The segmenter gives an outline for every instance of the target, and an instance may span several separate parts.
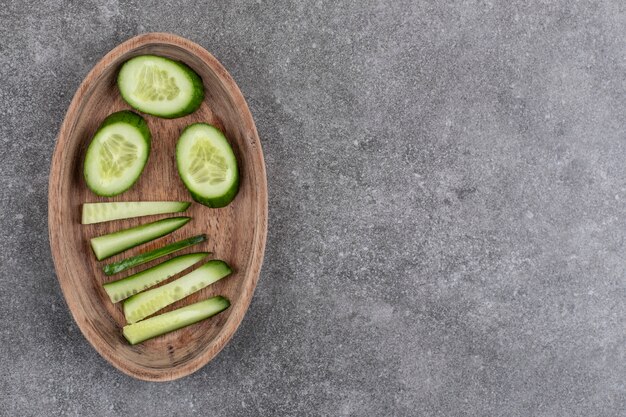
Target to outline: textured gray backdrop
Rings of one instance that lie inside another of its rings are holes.
[[[0,15],[0,416],[169,416],[178,415],[245,416],[314,415],[335,416],[625,416],[626,411],[626,4],[622,1],[329,1],[325,2],[61,1],[2,1]],[[190,377],[163,385],[132,380],[108,365],[84,340],[69,314],[56,281],[47,240],[47,178],[56,135],[73,94],[86,73],[110,49],[135,34],[165,30],[190,38],[212,52],[234,76],[251,106],[264,147],[270,191],[269,237],[262,275],[250,309],[234,339],[214,361]]]

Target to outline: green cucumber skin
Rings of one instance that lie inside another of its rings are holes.
[[[103,268],[104,273],[108,276],[110,276],[136,266],[146,263],[150,261],[196,244],[206,241],[207,239],[206,235],[200,235],[172,243],[161,248],[156,249],[106,265]]]
[[[156,221],[116,232],[96,237],[91,239],[91,245],[97,259],[100,261],[122,252],[166,235],[180,228],[190,221],[191,217],[174,217]],[[144,239],[139,239],[125,246],[120,246],[116,249],[109,251],[105,251],[105,253],[99,255],[94,247],[94,242],[99,239],[120,236],[127,232],[133,230],[146,228],[154,225],[158,223],[164,223],[167,222],[172,222],[172,227],[164,232],[153,235],[149,235]]]
[[[233,271],[226,262],[219,260],[210,260],[195,270],[186,275],[164,285],[132,296],[126,299],[123,304],[123,310],[127,323],[133,323],[139,321],[176,302],[230,275]],[[189,285],[189,279],[191,275],[197,276],[201,271],[205,271],[216,276],[210,278],[205,282],[197,287],[195,286],[188,288],[184,287]]]
[[[166,214],[186,211],[190,206],[191,202],[106,202],[100,203],[84,203],[82,207],[81,224],[93,224],[117,220],[146,216],[151,215]],[[138,214],[143,210],[137,210],[135,214],[128,215],[128,212],[124,213],[124,209],[128,210],[128,205],[135,205],[139,207],[146,203],[150,203],[152,206],[150,210],[146,211],[143,208],[144,213]],[[164,210],[153,209],[154,205],[160,203],[166,203],[171,209]],[[107,210],[107,207],[111,207],[112,211],[117,209],[118,213],[99,213],[97,212]]]
[[[85,168],[83,171],[87,187],[96,195],[104,197],[111,197],[119,195],[131,188],[137,181],[140,178],[147,163],[151,149],[151,133],[146,121],[140,115],[128,110],[125,110],[113,113],[105,118],[94,134],[94,137],[102,129],[110,125],[118,123],[126,123],[138,129],[145,141],[147,146],[147,150],[142,169],[136,179],[122,190],[114,193],[102,193],[91,187],[86,170]],[[89,152],[89,148],[88,146],[87,152]]]
[[[137,273],[121,279],[104,284],[103,286],[109,297],[112,303],[116,303],[155,285],[190,267],[211,254],[207,252],[199,252],[183,255],[179,255],[157,265]],[[181,263],[182,267],[175,269],[171,275],[163,276],[158,275],[162,270],[171,266],[176,266]]]
[[[143,117],[129,110],[123,110],[113,113],[106,117],[97,130],[99,130],[112,124],[120,122],[129,124],[139,130],[144,138],[147,138],[148,145],[150,145],[149,139],[151,138],[151,133],[147,124],[147,123]]]
[[[191,325],[216,315],[224,311],[230,307],[230,301],[222,296],[217,296],[159,315],[123,327],[123,335],[131,345],[135,345],[144,341]]]
[[[236,179],[233,186],[228,193],[221,196],[220,197],[206,198],[188,189],[193,199],[197,202],[211,208],[221,208],[226,206],[232,202],[238,192],[239,186],[239,176],[237,171]]]
[[[185,128],[181,133],[176,149],[177,169],[180,177],[183,183],[195,201],[211,208],[221,208],[226,206],[232,202],[236,196],[239,190],[240,177],[239,174],[239,166],[238,162],[235,167],[235,181],[227,193],[218,197],[205,197],[193,191],[184,178],[185,178],[181,170],[181,163],[178,163],[178,143],[180,143],[180,139],[185,133],[189,129],[197,125],[207,125],[218,130],[216,127],[205,123],[193,123]]]
[[[177,112],[171,113],[159,114],[147,112],[132,105],[130,100],[125,95],[122,89],[118,88],[121,96],[127,104],[134,108],[134,109],[143,113],[162,118],[171,119],[182,117],[190,114],[196,111],[201,105],[204,100],[205,94],[203,82],[200,76],[191,68],[182,62],[169,59],[161,56],[153,55],[140,55],[143,56],[150,56],[168,60],[180,68],[183,73],[188,77],[192,84],[193,95],[187,106]],[[122,65],[118,74],[118,87],[119,85],[119,78],[123,67],[129,63],[132,59],[132,58]]]

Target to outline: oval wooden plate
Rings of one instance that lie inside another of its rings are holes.
[[[251,300],[260,272],[267,231],[267,186],[263,154],[253,118],[237,85],[222,65],[207,51],[193,42],[171,34],[149,33],[130,39],[109,52],[90,72],[77,90],[61,127],[52,161],[49,183],[49,235],[53,258],[59,282],[71,313],[85,337],[104,358],[124,373],[143,380],[162,381],[177,379],[197,370],[213,358],[230,339],[242,320]],[[203,80],[207,96],[200,109],[191,115],[171,120],[144,115],[152,133],[152,150],[143,174],[130,190],[115,198],[99,198],[87,189],[82,173],[85,151],[97,127],[108,114],[129,107],[121,98],[116,85],[116,76],[121,64],[132,57],[144,54],[155,54],[184,62],[196,71]],[[100,268],[105,264],[188,237],[206,233],[209,241],[176,253],[180,254],[201,251],[212,251],[214,257],[230,264],[235,271],[232,275],[170,306],[167,311],[220,294],[231,300],[231,307],[223,313],[188,327],[134,346],[129,345],[120,332],[125,323],[120,303],[112,305],[102,287],[103,283],[126,276],[161,262],[163,258],[108,278]],[[207,122],[220,128],[229,140],[238,160],[241,180],[239,192],[234,201],[223,209],[213,209],[195,203],[183,214],[194,218],[186,226],[171,234],[100,262],[96,261],[89,244],[89,238],[169,216],[153,216],[89,225],[80,225],[81,203],[103,201],[193,201],[178,176],[175,163],[175,145],[182,129],[193,122]]]

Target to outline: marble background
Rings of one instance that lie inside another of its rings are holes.
[[[377,1],[257,2],[4,0],[0,14],[0,416],[309,416],[624,416],[626,408],[626,163],[626,4],[622,1]],[[263,270],[251,308],[234,338],[214,361],[190,377],[164,384],[135,381],[114,369],[86,342],[70,316],[55,277],[47,237],[47,179],[56,135],[74,92],[91,67],[110,49],[133,35],[153,31],[175,32],[204,46],[222,62],[241,87],[257,123],[267,163],[270,198],[269,238]]]

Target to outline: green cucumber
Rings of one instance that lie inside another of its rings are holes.
[[[104,235],[91,239],[91,246],[98,260],[102,260],[131,248],[150,241],[170,233],[185,225],[191,218],[189,217],[175,217],[165,219]]]
[[[230,305],[229,300],[221,296],[216,296],[205,300],[132,324],[124,326],[123,331],[124,337],[133,345],[154,337],[162,335],[198,322],[215,315],[227,309]]]
[[[122,98],[131,106],[141,112],[164,118],[176,118],[190,114],[199,108],[204,98],[204,89],[202,80],[193,70],[183,63],[155,55],[142,55],[133,58],[123,64],[118,75],[117,84]]]
[[[201,242],[206,241],[206,235],[200,235],[178,241],[159,248],[106,265],[103,268],[105,274],[109,276],[133,267],[146,263],[150,261],[177,251]]]
[[[102,123],[96,132],[87,150],[84,165],[84,175],[86,183],[89,189],[99,196],[114,196],[122,193],[131,187],[141,175],[149,156],[151,143],[151,135],[147,124],[142,117],[130,111],[121,111],[109,115]]]
[[[82,224],[90,224],[122,219],[152,215],[172,213],[185,211],[191,203],[185,202],[151,201],[149,202],[114,202],[92,203],[84,203],[82,207]]]
[[[116,281],[109,282],[103,285],[104,288],[112,302],[116,303],[157,284],[186,269],[210,254],[206,252],[200,253],[194,253],[178,256],[138,273]]]
[[[184,184],[196,201],[207,206],[216,208],[223,207],[230,203],[237,194],[239,186],[239,174],[236,158],[230,145],[221,131],[213,126],[203,123],[194,123],[183,130],[176,147],[176,161],[179,174]]]
[[[211,260],[192,272],[167,284],[132,296],[124,301],[123,308],[126,319],[128,323],[134,323],[147,317],[167,306],[200,290],[230,274],[232,270],[225,262],[218,260]]]

